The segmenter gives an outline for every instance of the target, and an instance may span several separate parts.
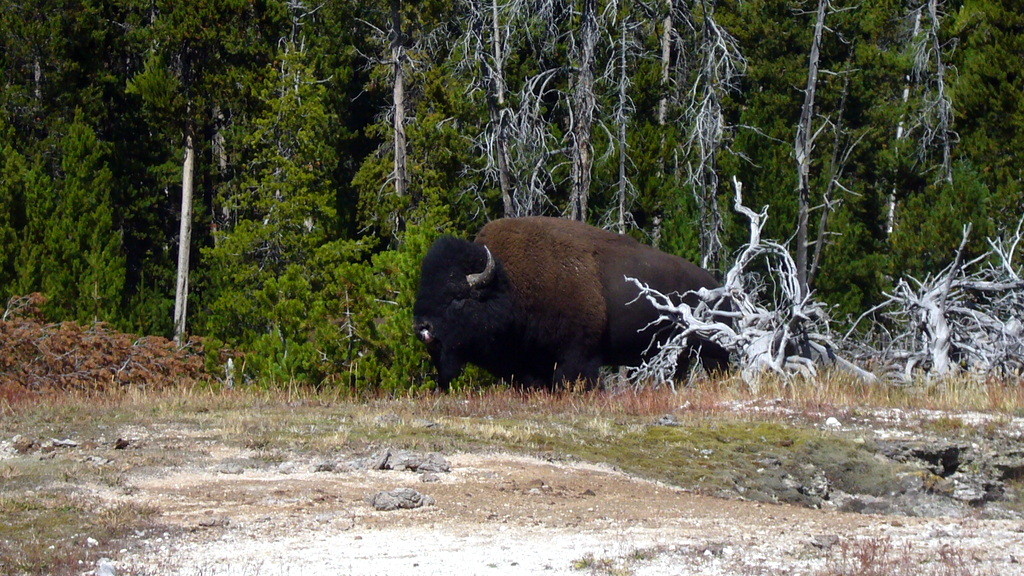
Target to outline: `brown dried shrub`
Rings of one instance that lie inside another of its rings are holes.
[[[100,391],[113,387],[135,387],[152,389],[211,380],[211,376],[206,370],[202,340],[190,340],[182,347],[163,337],[133,335],[117,331],[108,324],[100,322],[85,327],[72,322],[46,323],[40,310],[46,299],[37,293],[25,297],[13,298],[0,316],[0,390],[26,389],[31,391],[64,390]]]

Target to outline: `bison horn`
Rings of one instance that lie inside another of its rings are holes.
[[[487,256],[487,262],[483,271],[479,273],[466,275],[466,280],[471,288],[484,285],[491,281],[494,273],[494,259],[488,248],[484,246]]]

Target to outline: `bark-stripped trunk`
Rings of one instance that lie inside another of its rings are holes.
[[[628,94],[629,80],[627,68],[627,23],[625,18],[622,23],[619,57],[619,79],[618,102],[616,114],[616,120],[618,131],[617,149],[619,161],[618,170],[617,213],[617,231],[621,234],[626,233],[630,183],[627,176],[627,129],[631,106]]]
[[[928,149],[938,140],[941,146],[942,160],[939,167],[940,178],[949,183],[953,183],[952,164],[953,159],[952,148],[956,140],[956,133],[952,130],[953,116],[951,98],[946,90],[946,73],[947,67],[942,58],[942,47],[939,36],[940,25],[939,0],[928,0],[927,5],[929,23],[924,40],[919,44],[915,58],[914,74],[918,82],[929,86],[924,99],[925,107],[921,114],[923,131],[919,143],[921,159],[926,158]],[[928,71],[933,66],[930,81],[925,81]]]
[[[896,218],[897,206],[897,192],[895,181],[887,199],[886,236],[891,236],[894,230]],[[919,7],[914,13],[914,24],[911,40],[912,44],[916,42],[921,30],[922,11]],[[902,102],[905,106],[909,101],[912,80],[911,74],[907,74],[906,81],[902,94]],[[906,135],[905,119],[901,119],[897,126],[896,137],[897,147]]]
[[[812,126],[814,114],[815,96],[818,77],[819,49],[823,33],[827,2],[823,0],[819,0],[813,39],[809,59],[807,85],[795,142],[795,153],[798,171],[798,197],[799,207],[796,239],[795,262],[797,270],[797,279],[803,298],[808,292],[808,217],[810,206],[810,190],[809,177],[813,137]]]
[[[724,225],[719,204],[719,186],[717,160],[721,152],[729,147],[726,141],[727,127],[722,105],[727,92],[736,88],[735,79],[746,64],[734,37],[715,20],[713,2],[703,6],[698,51],[700,63],[690,96],[690,112],[692,119],[688,145],[692,161],[688,168],[688,187],[692,190],[697,202],[699,237],[703,266],[715,274],[720,270],[724,255],[722,236]]]
[[[392,27],[391,34],[391,58],[393,69],[393,119],[394,141],[394,165],[393,176],[395,183],[395,191],[399,198],[407,197],[409,190],[407,168],[407,138],[405,129],[406,121],[405,78],[403,65],[405,56],[402,27],[401,5],[399,0],[393,0],[391,4]]]
[[[668,11],[662,23],[661,44],[661,71],[662,95],[659,101],[658,108],[657,121],[659,126],[664,126],[667,121],[667,116],[669,100],[668,96],[671,64],[671,52],[673,33],[673,12],[674,8],[673,4],[673,0],[668,0]],[[662,142],[664,146],[664,137]]]
[[[594,53],[598,32],[596,8],[596,0],[584,0],[579,40],[580,46],[580,55],[573,101],[574,113],[571,179],[573,184],[570,195],[569,218],[586,222],[587,216],[589,191],[591,182],[593,161],[592,126],[595,104],[593,68],[594,62]]]
[[[174,322],[174,341],[180,345],[183,341],[186,333],[187,303],[189,287],[189,270],[192,221],[192,206],[195,153],[192,130],[190,126],[186,129],[185,142],[185,153],[182,174],[182,194],[175,299]]]
[[[489,68],[490,81],[488,102],[491,121],[496,130],[495,139],[498,173],[498,180],[503,202],[504,216],[509,217],[520,216],[515,206],[508,154],[508,136],[507,123],[504,113],[506,103],[504,69],[505,52],[503,48],[499,11],[498,0],[491,0],[492,30],[492,64]]]

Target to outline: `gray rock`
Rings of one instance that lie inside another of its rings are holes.
[[[197,526],[206,528],[215,527],[227,527],[230,523],[228,518],[223,516],[209,515],[202,518],[197,521]]]
[[[932,439],[916,439],[912,440],[894,440],[879,443],[880,453],[887,457],[900,463],[918,463],[923,465],[934,474],[941,477],[947,477],[957,472],[963,462],[968,446],[964,444]]]
[[[446,473],[451,471],[451,465],[444,457],[436,453],[429,453],[423,457],[416,469],[417,472],[438,473]]]
[[[116,571],[115,566],[111,560],[107,558],[101,558],[98,562],[94,572],[95,576],[116,576]]]
[[[1002,483],[983,474],[975,474],[959,472],[949,477],[953,484],[952,498],[971,504],[979,504],[999,499],[1004,491]]]
[[[821,550],[829,550],[840,542],[840,536],[833,534],[820,534],[813,537],[810,542],[810,545],[814,548]]]
[[[666,414],[657,420],[654,424],[656,426],[663,426],[674,427],[680,425],[678,419],[675,415],[671,414]]]
[[[417,470],[422,459],[420,455],[412,452],[404,451],[396,451],[390,453],[382,468],[397,471],[404,471],[408,470],[413,471]]]
[[[318,463],[314,466],[314,472],[333,472],[337,471],[337,464],[332,461],[326,461]]]
[[[220,464],[217,469],[221,474],[236,475],[243,474],[244,468],[240,463],[234,462],[225,462]]]
[[[380,453],[373,455],[368,458],[357,461],[355,467],[370,470],[382,470],[386,469],[389,458],[391,454],[389,450],[385,450]]]
[[[379,492],[368,498],[368,502],[377,510],[384,511],[392,511],[400,509],[412,509],[436,504],[434,498],[409,488],[395,489],[397,490]]]
[[[992,457],[990,464],[992,468],[996,470],[1002,479],[1015,479],[1024,478],[1024,451],[1014,451]]]
[[[799,487],[799,491],[803,494],[817,500],[823,500],[828,498],[831,491],[831,483],[823,471],[818,470],[814,474],[812,478]]]
[[[435,453],[424,454],[408,451],[397,451],[385,450],[370,457],[357,460],[351,463],[352,467],[357,469],[407,471],[426,473],[439,473],[452,471],[450,464],[442,455]]]
[[[833,496],[832,501],[840,511],[870,514],[888,514],[893,512],[893,506],[892,502],[883,498],[866,495],[855,495],[842,493]]]

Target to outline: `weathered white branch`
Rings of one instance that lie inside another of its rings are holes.
[[[734,178],[735,198],[734,209],[749,219],[749,241],[738,254],[721,288],[695,290],[675,298],[665,295],[634,279],[628,278],[639,290],[640,295],[661,313],[657,323],[672,323],[677,330],[652,359],[633,372],[634,381],[670,382],[675,373],[676,362],[682,352],[693,348],[699,339],[710,341],[726,349],[746,382],[755,387],[763,373],[772,373],[787,379],[799,376],[814,377],[821,365],[829,365],[855,374],[866,381],[875,382],[875,376],[838,357],[828,330],[828,317],[822,304],[814,300],[810,294],[802,295],[793,258],[783,245],[762,239],[762,231],[767,219],[767,207],[758,213],[742,204],[742,184]],[[777,291],[771,295],[752,273],[753,263],[764,261]],[[685,298],[697,304],[688,304]]]

